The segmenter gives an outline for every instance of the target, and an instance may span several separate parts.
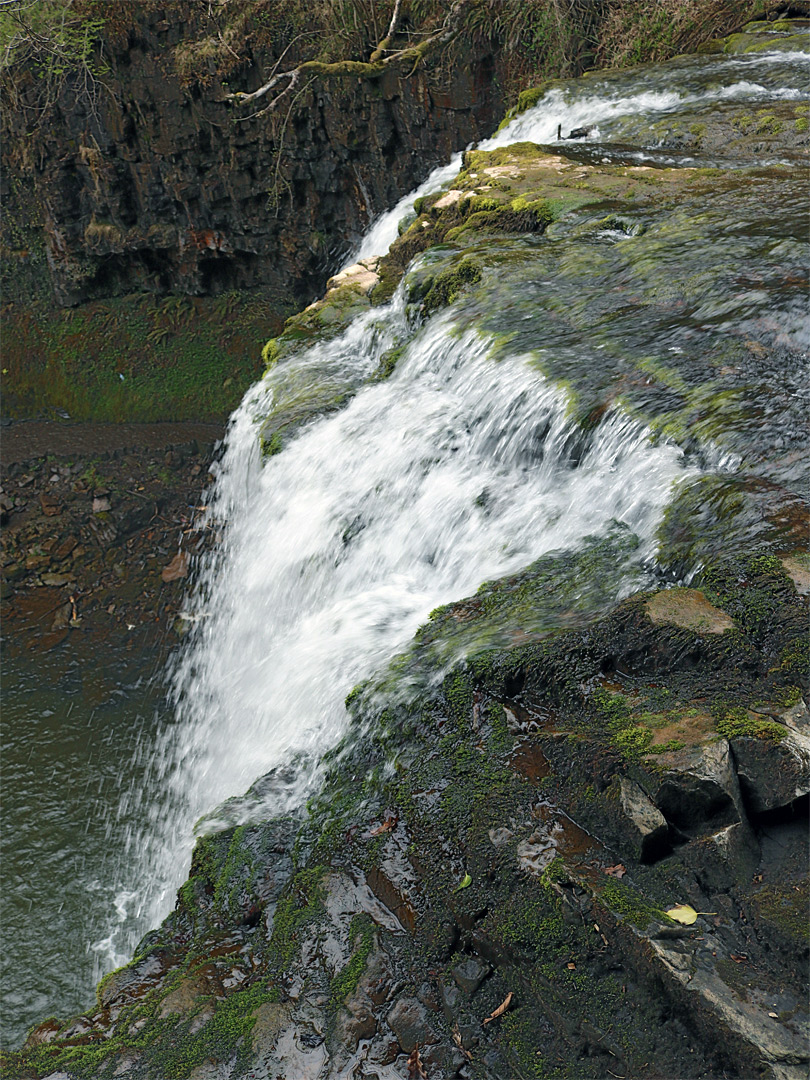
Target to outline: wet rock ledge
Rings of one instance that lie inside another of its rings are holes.
[[[636,595],[590,626],[482,655],[450,672],[439,687],[404,698],[389,686],[360,686],[349,698],[353,728],[332,759],[325,788],[304,817],[249,824],[200,840],[173,914],[142,941],[132,962],[100,983],[96,1005],[78,1018],[43,1022],[5,1063],[8,1077],[447,1077],[756,1077],[797,1080],[807,1075],[807,909],[806,840],[810,761],[806,631],[810,577],[806,561],[758,552],[706,568],[697,586]],[[677,904],[699,913],[689,926],[665,914]],[[477,618],[475,600],[458,607],[458,617]]]

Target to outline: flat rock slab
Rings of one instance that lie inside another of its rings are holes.
[[[793,581],[797,591],[800,596],[805,596],[810,595],[810,567],[805,558],[784,557],[781,561],[785,569]]]
[[[658,625],[668,624],[703,633],[720,634],[734,627],[734,622],[724,611],[712,605],[701,591],[683,588],[676,588],[660,592],[646,602],[645,607],[652,622]]]

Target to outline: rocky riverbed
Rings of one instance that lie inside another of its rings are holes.
[[[4,649],[43,651],[70,645],[71,638],[134,634],[152,643],[165,639],[173,643],[184,627],[179,616],[186,577],[209,539],[209,530],[197,528],[214,449],[224,430],[216,424],[74,425],[34,420],[6,426],[2,434],[2,592]]]

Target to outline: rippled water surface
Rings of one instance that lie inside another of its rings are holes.
[[[1,904],[3,945],[1,957],[3,1045],[15,1045],[29,1026],[58,1010],[61,1016],[83,1009],[93,1000],[93,985],[109,965],[109,949],[99,939],[113,931],[134,901],[119,871],[118,850],[127,821],[118,818],[122,785],[132,784],[139,746],[153,746],[156,732],[167,717],[159,712],[161,697],[154,684],[154,660],[135,638],[122,650],[98,641],[84,649],[73,641],[70,653],[60,648],[41,655],[4,654],[1,735],[3,811]]]

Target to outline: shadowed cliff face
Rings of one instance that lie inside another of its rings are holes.
[[[229,89],[258,86],[277,60],[268,50],[231,75],[229,88],[215,80],[185,85],[175,68],[175,46],[195,33],[192,27],[168,23],[161,12],[140,11],[130,28],[105,44],[111,70],[93,108],[68,80],[49,114],[39,116],[33,106],[40,88],[30,71],[13,75],[22,107],[4,112],[5,247],[11,264],[7,299],[30,292],[25,268],[44,252],[57,301],[65,306],[136,291],[216,296],[239,288],[284,293],[287,303],[308,302],[322,288],[326,272],[375,217],[454,151],[490,132],[504,109],[493,58],[485,49],[451,72],[387,72],[381,79],[341,79],[307,83],[274,113],[247,120],[224,100]],[[37,292],[47,282],[42,263]]]

